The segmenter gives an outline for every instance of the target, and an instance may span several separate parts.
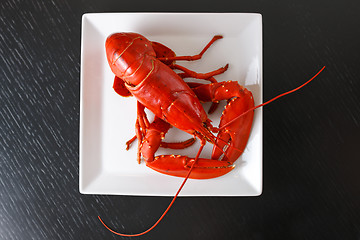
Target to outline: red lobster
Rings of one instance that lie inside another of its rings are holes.
[[[135,96],[138,104],[136,127],[136,136],[127,143],[129,147],[133,140],[138,139],[138,161],[143,157],[147,166],[162,173],[185,178],[195,158],[185,156],[165,155],[154,157],[155,152],[159,147],[176,148],[185,148],[193,143],[194,139],[179,143],[166,143],[162,141],[169,128],[174,126],[200,139],[202,147],[207,141],[215,145],[211,159],[198,158],[189,177],[201,179],[218,177],[227,173],[233,169],[235,160],[242,154],[250,134],[253,118],[253,111],[240,118],[235,119],[238,115],[255,106],[251,92],[234,81],[217,82],[213,76],[226,71],[228,65],[212,72],[204,74],[196,73],[176,64],[175,60],[198,60],[212,43],[222,36],[215,36],[198,56],[176,56],[172,50],[158,42],[151,42],[139,34],[133,33],[117,33],[108,37],[106,41],[106,49],[107,57],[111,70],[115,75],[114,88],[116,92],[122,96]],[[219,128],[213,127],[201,103],[210,101],[214,103],[210,111],[214,111],[217,103],[222,100],[228,100],[228,104],[223,113]],[[210,80],[210,84],[187,83],[182,79],[188,77]],[[150,124],[144,111],[145,107],[155,114],[155,120]],[[173,69],[182,70],[180,74],[175,73]],[[212,132],[219,132],[216,138]]]
[[[169,48],[157,42],[151,42],[142,35],[135,33],[115,33],[108,37],[105,44],[108,63],[115,76],[113,89],[122,96],[134,96],[137,100],[137,119],[135,125],[136,136],[127,142],[127,148],[136,138],[138,142],[138,162],[143,157],[147,166],[161,173],[185,178],[174,198],[166,210],[157,222],[145,232],[138,234],[123,234],[115,232],[106,226],[99,217],[100,221],[113,233],[123,236],[138,236],[146,233],[157,225],[170,208],[188,178],[204,179],[222,176],[234,168],[234,163],[245,149],[250,133],[255,108],[262,106],[279,97],[297,90],[312,80],[316,75],[306,83],[296,89],[283,94],[265,103],[255,107],[252,93],[235,81],[217,82],[214,76],[222,73],[227,70],[228,64],[224,67],[208,73],[197,73],[175,63],[176,60],[182,60],[191,61],[200,59],[207,49],[217,40],[223,36],[214,36],[211,40],[198,55],[190,56],[178,56]],[[184,148],[193,144],[196,138],[200,139],[201,145],[195,157],[168,155],[154,156],[159,147],[176,148]],[[211,122],[200,102],[213,102],[209,112],[213,112],[220,100],[227,100],[228,103],[221,117],[219,127],[212,126]],[[163,141],[165,135],[171,126],[175,127],[193,135],[193,139],[178,143],[167,143]],[[206,142],[214,144],[211,159],[198,158]],[[210,84],[186,83],[183,79],[189,77],[199,79],[209,80]],[[149,109],[156,116],[151,124],[147,118],[145,108]],[[177,74],[174,69],[182,71]],[[213,133],[218,133],[216,137]]]

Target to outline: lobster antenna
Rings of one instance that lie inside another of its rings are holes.
[[[157,226],[165,216],[172,206],[179,194],[189,177],[193,169],[195,164],[196,164],[201,152],[202,152],[203,148],[205,144],[205,140],[204,142],[203,140],[197,154],[193,163],[185,178],[179,188],[172,200],[166,209],[157,221],[148,229],[143,232],[135,234],[126,234],[117,232],[113,230],[105,224],[102,220],[100,216],[98,216],[98,218],[103,225],[111,232],[114,234],[121,236],[128,237],[134,237],[143,235],[149,232]]]
[[[249,109],[230,121],[220,128],[218,129],[221,130],[227,126],[249,112],[254,110],[258,108],[266,105],[270,103],[279,98],[292,93],[300,89],[309,83],[319,75],[325,68],[325,67],[326,66],[322,67],[320,71],[319,71],[310,79],[309,80],[298,87],[296,88],[281,94],[271,99],[264,103],[258,105]]]

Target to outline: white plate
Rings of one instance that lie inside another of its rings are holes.
[[[255,104],[262,104],[262,18],[261,14],[233,13],[101,13],[97,14],[83,14],[82,23],[81,69],[80,144],[80,192],[84,194],[144,195],[163,196],[173,196],[184,179],[161,174],[146,167],[144,163],[139,165],[136,160],[137,142],[129,151],[125,151],[125,142],[135,135],[134,127],[136,118],[136,102],[134,98],[124,98],[116,94],[112,88],[114,76],[107,64],[104,45],[107,36],[115,32],[139,32],[150,40],[160,42],[170,47],[179,55],[193,55],[198,53],[214,35],[220,34],[225,37],[218,41],[207,51],[202,59],[195,62],[177,62],[197,72],[209,72],[230,63],[228,71],[216,77],[218,81],[237,80],[254,94]],[[253,128],[244,154],[237,160],[235,169],[222,177],[208,180],[188,180],[179,196],[256,196],[262,193],[262,110],[258,108],[255,112]],[[199,140],[195,145],[185,150],[160,150],[159,154],[166,152],[170,153],[195,156],[199,145]],[[167,140],[185,140],[192,136],[175,129],[167,135]],[[208,143],[201,156],[209,158],[212,146]],[[220,109],[210,117],[217,123],[222,110]]]

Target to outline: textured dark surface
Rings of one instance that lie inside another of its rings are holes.
[[[36,1],[2,0],[0,4],[0,77],[0,239],[118,239],[100,224],[96,215],[103,215],[105,221],[119,231],[136,233],[146,229],[156,221],[171,199],[164,197],[137,197],[81,195],[78,190],[79,114],[81,15],[86,12],[205,11],[259,12],[263,14],[264,52],[264,100],[297,86],[325,65],[326,69],[314,82],[301,91],[264,108],[264,191],[260,197],[206,197],[180,198],[160,225],[142,239],[360,239],[360,153],[360,106],[359,101],[360,77],[360,5],[358,1],[314,1],[308,4],[301,1],[200,1],[196,2],[187,0],[173,3],[166,1],[114,1],[109,0],[69,1]]]

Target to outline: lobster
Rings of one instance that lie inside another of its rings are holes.
[[[176,148],[184,148],[193,144],[196,137],[200,139],[202,147],[207,141],[215,145],[211,159],[198,158],[191,173],[188,178],[204,179],[218,177],[227,173],[233,169],[235,160],[241,155],[245,148],[249,136],[254,114],[250,113],[229,124],[235,117],[254,106],[254,101],[251,92],[234,81],[217,82],[214,76],[226,71],[228,66],[203,74],[196,73],[176,64],[174,60],[198,60],[212,44],[223,36],[215,36],[198,56],[178,56],[169,48],[159,43],[149,41],[145,37],[135,33],[117,33],[108,37],[106,41],[106,54],[111,70],[115,74],[114,89],[120,96],[134,96],[137,100],[136,136],[127,143],[128,148],[134,139],[138,139],[138,163],[143,157],[147,166],[159,172],[174,176],[185,177],[195,159],[194,157],[169,155],[154,156],[159,147]],[[204,109],[201,102],[214,102],[211,112],[215,110],[217,103],[222,100],[230,100],[221,118],[219,129],[213,126]],[[168,130],[172,126],[191,134],[194,138],[178,143],[166,143],[162,141]],[[210,84],[186,83],[183,79],[188,77],[209,80]],[[155,116],[154,122],[149,123],[144,108],[149,109]],[[182,70],[181,74],[175,73],[174,69]],[[212,133],[218,131],[218,138]]]
[[[158,221],[150,229],[138,234],[124,234],[113,231],[98,217],[106,228],[117,235],[126,236],[140,236],[152,230],[161,220],[169,210],[188,178],[201,179],[207,179],[221,176],[234,169],[234,163],[244,151],[250,135],[255,109],[264,105],[282,96],[297,90],[304,86],[317,75],[298,88],[280,95],[265,103],[255,106],[251,91],[242,86],[236,81],[219,82],[213,77],[227,71],[228,65],[208,73],[198,73],[177,64],[177,60],[193,61],[201,59],[203,55],[214,42],[223,37],[219,35],[214,36],[199,54],[191,56],[178,56],[169,48],[158,42],[150,41],[140,34],[128,32],[126,33],[116,33],[109,36],[105,41],[106,54],[109,65],[115,76],[113,87],[116,92],[123,97],[134,96],[137,101],[137,118],[135,124],[135,136],[126,143],[128,149],[134,141],[138,139],[138,150],[137,159],[139,164],[143,158],[147,166],[161,173],[184,178],[183,182],[168,207]],[[196,138],[200,140],[201,145],[195,157],[168,155],[154,156],[159,147],[178,149],[189,147],[194,143]],[[214,112],[221,100],[226,100],[227,104],[220,119],[220,123],[218,127],[213,126],[201,103],[206,102],[212,102],[209,113]],[[170,143],[163,141],[166,134],[171,127],[175,127],[193,136],[194,137],[182,142]],[[207,142],[214,145],[211,158],[200,158],[200,153]],[[206,79],[209,83],[184,82],[184,78]],[[150,110],[155,116],[151,123],[148,119],[144,109]]]

